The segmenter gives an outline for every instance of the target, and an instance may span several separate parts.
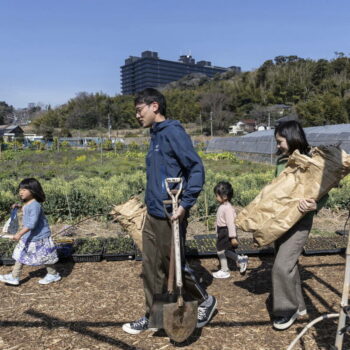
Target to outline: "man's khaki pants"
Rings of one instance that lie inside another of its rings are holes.
[[[164,294],[167,290],[167,281],[169,269],[171,242],[172,231],[170,221],[167,219],[157,218],[147,214],[143,231],[143,245],[142,256],[143,260],[142,267],[145,297],[146,303],[146,314],[148,317],[153,301],[153,296],[157,294]],[[207,298],[207,294],[198,283],[191,269],[183,263],[183,276],[184,288],[183,292],[188,299],[202,301]],[[185,235],[186,219],[180,225],[180,234],[183,242]]]

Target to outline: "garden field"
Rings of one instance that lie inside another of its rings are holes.
[[[133,195],[140,194],[142,197],[145,186],[145,153],[137,150],[118,153],[112,152],[102,152],[95,150],[81,150],[67,149],[60,152],[42,150],[23,150],[19,151],[9,150],[1,153],[0,164],[0,224],[8,217],[11,204],[18,201],[17,192],[18,183],[25,177],[36,177],[41,181],[48,199],[43,206],[51,224],[73,223],[87,217],[98,215],[98,222],[105,221],[113,205],[123,203]],[[213,229],[213,220],[217,206],[212,190],[216,183],[221,180],[231,181],[234,189],[233,204],[239,209],[248,204],[273,177],[274,170],[272,166],[239,160],[232,153],[207,154],[199,152],[205,165],[206,171],[206,184],[191,214],[193,219],[209,216],[208,228]],[[326,207],[315,220],[314,233],[334,233],[334,229],[341,229],[346,217],[346,210],[349,206],[350,196],[350,177],[346,177],[342,182],[340,187],[332,190]]]
[[[114,349],[133,350],[154,350],[182,348],[192,350],[227,350],[237,348],[244,350],[283,350],[309,321],[324,313],[338,312],[341,296],[345,261],[342,255],[304,256],[300,257],[301,273],[308,312],[287,331],[277,332],[271,328],[271,278],[272,256],[251,257],[246,276],[241,276],[235,266],[231,266],[231,277],[226,280],[213,280],[211,273],[218,268],[217,259],[195,259],[190,262],[201,278],[201,282],[218,300],[218,310],[209,324],[204,329],[198,330],[183,344],[171,343],[163,331],[149,332],[134,336],[124,333],[121,328],[122,324],[141,316],[143,308],[141,261],[106,261],[75,264],[72,260],[58,263],[58,270],[63,277],[60,282],[46,286],[38,285],[37,280],[45,275],[44,269],[33,267],[25,267],[20,286],[0,285],[0,350],[110,350]],[[44,208],[54,232],[58,232],[67,226],[82,221],[78,226],[73,228],[73,236],[117,236],[123,232],[118,223],[114,223],[108,215],[113,205],[123,203],[133,195],[144,193],[145,177],[144,153],[137,150],[123,153],[69,150],[59,152],[26,150],[2,152],[0,162],[0,223],[8,217],[10,205],[18,200],[17,193],[18,182],[26,177],[36,177],[42,182],[47,198]],[[235,193],[233,202],[238,210],[250,202],[273,177],[274,167],[239,160],[229,153],[205,154],[200,152],[206,168],[206,181],[205,188],[192,211],[192,221],[189,226],[189,236],[206,233],[213,230],[214,216],[217,206],[212,189],[219,180],[226,180],[232,183]],[[331,191],[327,207],[321,210],[315,219],[313,235],[335,237],[335,230],[342,229],[346,220],[350,194],[350,181],[346,177],[339,187]],[[337,323],[333,321],[325,321],[309,331],[294,350],[327,350],[334,342]],[[1,274],[11,272],[11,266],[0,266]],[[350,342],[346,335],[344,344],[346,349],[350,348]],[[199,220],[209,216],[209,221]]]

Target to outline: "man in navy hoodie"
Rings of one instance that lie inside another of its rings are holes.
[[[166,102],[164,96],[157,89],[148,88],[137,94],[135,98],[136,117],[143,128],[150,128],[151,139],[150,146],[146,159],[147,181],[145,200],[147,208],[147,214],[143,232],[143,249],[142,253],[143,259],[142,271],[146,306],[145,315],[135,321],[123,325],[123,330],[130,334],[138,334],[149,329],[149,317],[154,295],[164,293],[167,283],[168,274],[172,231],[170,221],[164,212],[163,200],[169,199],[165,184],[165,178],[181,177],[183,181],[183,191],[178,209],[173,215],[171,219],[179,219],[182,240],[185,240],[188,212],[195,203],[204,183],[204,169],[201,160],[194,149],[190,138],[177,120],[166,120]],[[184,276],[184,290],[187,297],[199,302],[197,328],[205,326],[209,321],[215,311],[217,302],[215,297],[208,295],[198,283],[192,270],[183,262]]]

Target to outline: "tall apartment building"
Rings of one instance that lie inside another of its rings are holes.
[[[122,94],[127,95],[136,93],[146,88],[151,87],[155,88],[163,86],[171,82],[178,80],[184,76],[193,73],[202,73],[210,77],[214,76],[215,74],[224,72],[231,69],[240,72],[242,68],[234,66],[227,68],[212,66],[210,61],[199,61],[196,63],[194,58],[189,55],[180,56],[179,61],[173,61],[160,59],[157,52],[145,51],[141,53],[141,57],[131,56],[125,60],[125,65],[121,67],[121,74]]]

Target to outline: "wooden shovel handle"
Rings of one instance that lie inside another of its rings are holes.
[[[174,245],[173,236],[171,240],[170,260],[169,266],[168,285],[168,293],[171,294],[174,292],[174,286],[175,268],[175,260]]]

